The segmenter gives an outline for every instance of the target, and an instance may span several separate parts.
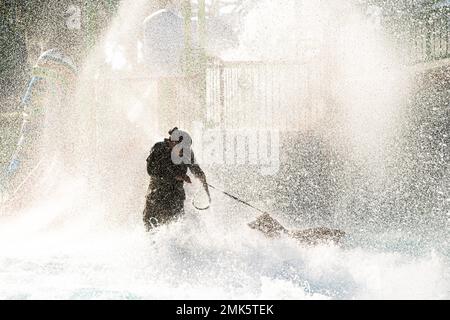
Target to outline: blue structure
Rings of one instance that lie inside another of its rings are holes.
[[[31,154],[35,153],[35,145],[42,137],[44,128],[47,122],[58,120],[54,115],[66,105],[67,90],[71,82],[76,75],[77,69],[71,58],[68,57],[58,49],[52,49],[42,53],[33,69],[31,80],[29,82],[22,100],[22,123],[19,138],[16,147],[6,171],[2,174],[0,184],[3,190],[8,189],[11,182],[19,171],[26,168],[24,164],[31,161]],[[36,165],[36,163],[27,163],[27,167],[31,167]]]

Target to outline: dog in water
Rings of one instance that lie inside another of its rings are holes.
[[[254,221],[248,224],[250,228],[260,231],[269,238],[278,238],[285,234],[289,236],[303,244],[314,245],[331,242],[339,244],[345,235],[345,232],[335,229],[324,228],[324,227],[299,230],[288,230],[278,221],[266,213],[260,216]]]

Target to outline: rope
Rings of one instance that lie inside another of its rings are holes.
[[[252,205],[245,201],[238,198],[238,197],[217,188],[212,185],[208,184],[209,187],[219,192],[220,192],[236,201],[241,203],[259,212],[264,214],[268,214],[268,213]]]

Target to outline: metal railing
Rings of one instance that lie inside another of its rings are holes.
[[[265,128],[277,129],[285,131],[304,131],[320,116],[321,95],[320,72],[314,64],[310,63],[274,61],[270,62],[248,61],[244,62],[234,61],[236,62],[222,62],[211,65],[207,68],[206,83],[206,119],[208,123],[229,129],[250,128],[260,129]]]

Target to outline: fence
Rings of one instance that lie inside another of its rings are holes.
[[[320,77],[321,73],[313,69],[318,67],[314,63],[286,62],[268,62],[222,62],[210,65],[207,69],[206,80],[206,107],[207,111],[206,118],[207,122],[229,129],[248,128],[270,128],[285,131],[304,131],[321,116],[322,109]]]

